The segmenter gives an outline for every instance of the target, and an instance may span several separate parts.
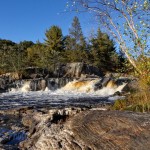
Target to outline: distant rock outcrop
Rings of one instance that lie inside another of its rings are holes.
[[[56,90],[56,89],[64,87],[68,82],[75,80],[80,81],[77,83],[89,83],[86,81],[91,81],[95,79],[99,79],[98,80],[94,85],[94,91],[98,90],[104,87],[108,87],[111,88],[116,87],[124,82],[129,83],[124,89],[124,92],[132,91],[133,90],[137,90],[138,88],[137,80],[133,80],[126,77],[121,79],[117,76],[116,78],[113,74],[114,73],[106,73],[104,77],[104,75],[99,69],[91,65],[90,65],[83,63],[68,63],[68,64],[56,66],[55,70],[54,72],[50,72],[46,69],[39,68],[35,67],[31,67],[25,68],[24,72],[22,74],[12,73],[8,73],[1,75],[0,76],[0,93],[5,92],[10,90],[11,89],[22,88],[26,82],[30,81],[29,90],[33,91],[44,90],[46,89],[46,87],[51,90]],[[88,85],[86,84],[82,84],[82,88],[84,85]]]
[[[22,75],[22,79],[30,79],[43,78],[47,77],[49,75],[49,71],[46,69],[41,68],[37,67],[27,67],[29,68],[25,68]]]
[[[37,67],[30,67],[24,68],[24,70],[19,73],[15,72],[6,73],[1,75],[0,74],[0,78],[9,78],[9,80],[29,79],[44,78],[58,78],[63,77],[80,78],[82,76],[102,76],[103,74],[98,68],[88,64],[80,62],[75,62],[77,63],[72,63],[62,64],[56,65],[54,70],[53,72],[47,71],[49,70],[45,68],[45,69]]]
[[[91,65],[90,65],[83,63],[68,63],[66,66],[65,71],[66,69],[66,72],[64,76],[65,77],[70,77],[79,78],[84,76],[86,77],[95,76],[93,77],[101,76],[104,74],[97,68]]]
[[[30,81],[30,90],[32,91],[43,90],[47,87],[51,90],[55,90],[64,86],[70,81],[75,80],[73,79],[78,79],[80,78],[82,80],[86,78],[98,78],[103,75],[101,71],[97,68],[91,65],[85,64],[86,63],[82,63],[78,62],[80,63],[73,63],[61,64],[56,66],[54,71],[52,72],[48,71],[47,69],[43,69],[38,67],[31,67],[25,68],[23,72],[21,73],[15,73],[15,72],[3,74],[4,75],[0,75],[0,92],[4,92],[9,91],[9,89],[21,88],[26,81]]]

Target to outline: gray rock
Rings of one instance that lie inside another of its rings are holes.
[[[84,76],[88,77],[92,76],[96,77],[94,76],[101,76],[103,75],[101,71],[97,68],[91,65],[90,65],[83,63],[77,62],[79,63],[68,63],[65,68],[65,72],[64,77],[80,78],[80,77]]]
[[[46,84],[46,80],[42,79],[44,80],[41,80],[41,89],[44,91],[47,85]]]
[[[131,92],[135,91],[139,91],[140,89],[140,87],[137,79],[131,79],[133,80],[128,80],[128,84],[124,87],[123,92],[130,92],[131,90]]]
[[[35,128],[36,132],[33,133],[30,138],[20,143],[20,148],[24,150],[24,149],[33,150],[44,150],[48,149],[55,150],[79,150],[77,149],[84,150],[107,150],[109,149],[114,150],[118,149],[121,150],[128,149],[145,150],[149,149],[150,145],[150,114],[146,114],[129,112],[107,111],[95,110],[87,110],[83,111],[75,109],[67,109],[63,110],[52,110],[44,114],[36,113],[33,118],[39,121]]]
[[[27,67],[29,68],[25,68],[22,75],[22,79],[31,79],[42,78],[46,77],[49,73],[50,72],[46,69],[41,68],[37,67]]]
[[[5,80],[2,78],[0,78],[0,87],[1,89],[5,89],[6,83],[5,85]]]

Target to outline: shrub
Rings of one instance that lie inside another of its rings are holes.
[[[124,100],[119,100],[115,101],[114,105],[112,107],[113,110],[127,110],[139,112],[150,112],[150,94],[149,90],[147,90],[143,91],[145,90],[134,93],[130,95]]]
[[[125,100],[116,100],[112,108],[114,110],[124,110],[126,108],[127,104],[126,105],[127,101]]]

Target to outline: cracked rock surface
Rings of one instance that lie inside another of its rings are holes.
[[[20,149],[27,150],[132,150],[148,150],[150,146],[150,114],[147,114],[128,112],[110,111],[92,110],[76,108],[75,109],[69,108],[63,109],[54,109],[43,113],[41,112],[36,112],[34,115],[30,113],[30,123],[27,123],[27,120],[29,120],[28,115],[23,117],[23,124],[29,127],[29,131],[28,138],[24,141],[20,143]]]

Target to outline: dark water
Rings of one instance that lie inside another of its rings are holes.
[[[18,132],[2,127],[0,127],[0,135],[1,143],[3,144],[10,145],[14,145],[18,144],[22,141],[26,139],[26,137],[27,137],[25,132],[24,131],[20,131]]]
[[[63,94],[57,93],[46,92],[42,92],[38,91],[40,92],[34,92],[22,93],[20,92],[16,93],[12,93],[4,94],[0,95],[0,110],[4,110],[14,108],[18,108],[28,106],[32,106],[36,108],[43,108],[47,107],[52,108],[56,107],[56,108],[72,106],[80,107],[82,106],[86,106],[88,107],[96,105],[104,105],[112,103],[112,101],[110,101],[109,102],[108,97],[104,97],[92,95],[82,94],[73,94],[75,95],[68,93]]]
[[[0,117],[1,122],[0,123],[0,149],[11,150],[18,150],[18,144],[22,141],[24,141],[27,137],[26,133],[21,123],[21,118],[17,116],[9,115],[5,114],[1,114]],[[15,127],[16,129],[16,130],[11,128]]]

